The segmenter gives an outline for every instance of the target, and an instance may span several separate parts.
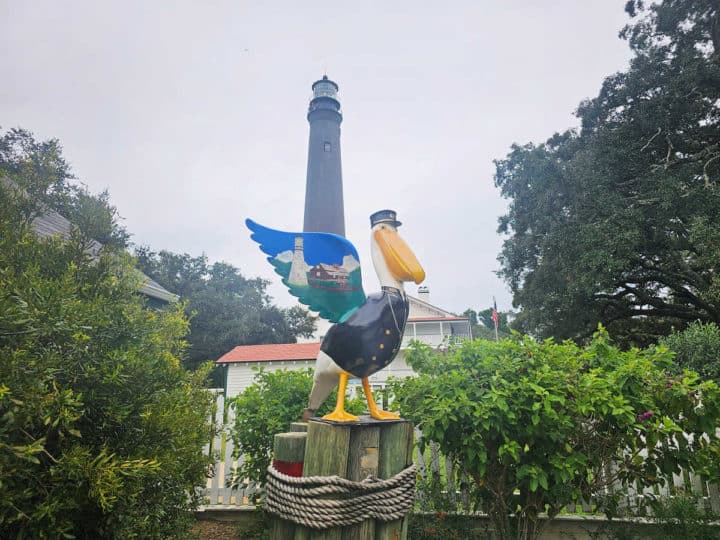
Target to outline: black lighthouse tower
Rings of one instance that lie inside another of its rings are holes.
[[[344,208],[340,145],[340,127],[342,116],[337,95],[339,89],[338,85],[326,76],[312,84],[312,96],[309,106],[307,117],[310,127],[303,232],[325,232],[345,236]]]

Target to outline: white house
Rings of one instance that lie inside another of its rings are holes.
[[[225,395],[232,398],[253,382],[255,368],[262,367],[267,370],[313,368],[320,348],[320,343],[329,325],[321,324],[313,340],[301,343],[240,346],[236,347],[218,359],[217,363],[225,368]],[[471,338],[470,322],[468,318],[455,315],[430,304],[426,287],[420,287],[418,297],[408,296],[410,303],[410,312],[401,349],[394,361],[387,367],[371,376],[370,381],[374,388],[383,388],[389,376],[409,376],[414,373],[405,361],[404,357],[410,341],[415,339],[435,347],[440,347],[454,339]]]

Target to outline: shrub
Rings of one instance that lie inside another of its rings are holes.
[[[637,514],[645,518],[645,523],[615,522],[610,520],[600,530],[611,540],[720,540],[720,525],[717,520],[718,516],[710,511],[703,508],[701,501],[696,497],[688,494],[680,489],[674,489],[672,496],[663,496],[651,499],[648,504],[649,508],[639,508]],[[647,510],[651,511],[647,518]]]
[[[480,522],[473,516],[450,514],[443,512],[436,512],[432,513],[412,513],[409,518],[408,537],[413,540],[489,540],[493,538],[488,526]]]
[[[25,191],[10,188],[0,180],[0,538],[152,539],[181,537],[193,518],[190,511],[198,500],[194,487],[202,484],[209,464],[201,449],[211,436],[207,420],[212,397],[200,387],[206,371],[191,375],[179,365],[188,324],[180,306],[171,306],[163,311],[148,310],[140,294],[137,273],[127,255],[110,249],[92,259],[87,255],[83,238],[78,234],[66,242],[39,239],[30,233],[29,224],[38,207]]]
[[[681,373],[683,369],[690,369],[698,372],[702,378],[711,379],[720,383],[720,327],[713,323],[704,324],[700,322],[694,322],[681,332],[676,332],[667,337],[660,340],[660,344],[675,352],[675,359],[676,371]]]
[[[676,377],[666,371],[672,366],[672,354],[666,349],[620,351],[610,343],[606,332],[601,329],[587,347],[581,348],[571,342],[535,341],[527,337],[496,342],[482,340],[468,341],[444,355],[418,343],[408,355],[408,362],[420,376],[394,382],[394,390],[403,414],[416,422],[424,437],[437,442],[445,455],[453,457],[474,482],[475,495],[488,513],[499,538],[537,538],[543,526],[537,515],[546,512],[551,519],[566,505],[586,500],[602,486],[631,482],[647,487],[662,483],[664,475],[712,464],[712,451],[717,449],[716,429],[720,415],[720,396],[714,382],[699,382],[697,374],[688,372]],[[602,466],[610,462],[616,465],[612,473]],[[612,501],[602,510],[611,513],[613,508]]]

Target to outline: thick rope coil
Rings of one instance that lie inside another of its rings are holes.
[[[352,481],[335,476],[292,477],[279,472],[271,465],[268,470],[265,505],[266,510],[284,519],[315,529],[323,529],[353,525],[369,519],[377,519],[381,521],[390,521],[402,518],[413,507],[415,488],[415,465],[413,464],[391,478],[383,480],[371,476],[360,482]]]

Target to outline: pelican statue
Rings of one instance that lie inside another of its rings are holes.
[[[338,235],[326,233],[293,233],[273,230],[246,219],[252,239],[256,241],[291,293],[312,310],[333,323],[322,342],[316,363],[313,386],[303,418],[312,417],[337,385],[338,395],[335,410],[322,419],[344,422],[358,421],[358,417],[345,411],[344,402],[348,379],[360,377],[371,417],[380,421],[400,418],[397,414],[380,410],[374,401],[368,378],[391,363],[399,351],[409,312],[409,303],[402,283],[412,281],[418,284],[424,280],[426,274],[412,251],[399,235],[397,229],[401,224],[393,210],[381,210],[371,215],[371,256],[381,287],[381,292],[366,296],[363,292],[359,259],[356,249],[348,240]]]

